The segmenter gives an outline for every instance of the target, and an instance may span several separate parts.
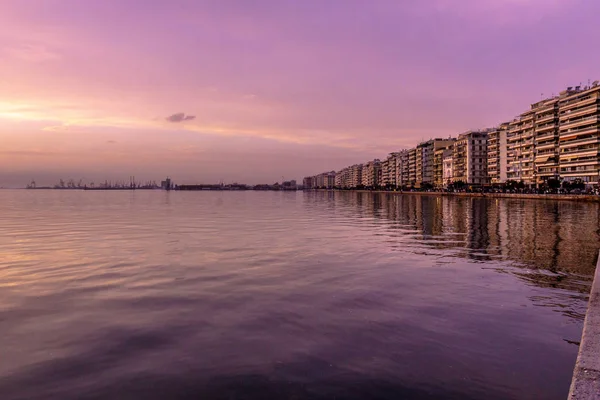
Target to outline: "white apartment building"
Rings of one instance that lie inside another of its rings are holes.
[[[509,123],[504,123],[490,130],[488,134],[487,172],[491,184],[498,184],[505,183],[507,180],[508,165],[507,150],[507,136],[509,127]]]
[[[469,131],[459,135],[453,147],[453,159],[452,163],[453,175],[453,182],[461,181],[466,184],[473,185],[484,185],[489,183],[487,172],[487,148],[488,130],[482,130],[480,131]]]
[[[596,80],[592,86],[582,89],[580,87],[570,88],[560,94],[558,103],[559,111],[559,160],[560,176],[566,180],[580,179],[588,185],[598,185],[600,177],[600,84]]]

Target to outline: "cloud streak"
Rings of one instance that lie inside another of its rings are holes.
[[[176,113],[169,116],[164,119],[167,121],[173,123],[178,123],[180,122],[192,120],[196,118],[195,116],[191,115],[186,115],[185,113],[181,112],[180,113]]]

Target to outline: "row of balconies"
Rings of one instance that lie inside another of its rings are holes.
[[[561,112],[567,109],[571,109],[577,106],[582,106],[596,102],[597,97],[590,94],[580,98],[578,97],[566,100],[560,101],[559,104],[559,108]]]
[[[560,146],[561,148],[586,143],[600,143],[600,137],[596,136],[591,136],[587,137],[573,140],[568,140],[562,141],[560,142]]]
[[[587,126],[579,128],[571,129],[564,131],[559,132],[559,137],[561,141],[568,137],[573,137],[586,134],[591,134],[598,133],[599,131],[599,126],[595,125],[591,126]]]
[[[563,149],[560,150],[560,154],[563,155],[582,154],[580,155],[587,154],[592,155],[596,154],[600,152],[600,148],[596,147],[574,147]]]
[[[563,160],[563,158],[561,155],[560,161],[560,165],[563,166],[573,165],[580,164],[600,164],[600,158],[596,157],[584,157],[576,159],[567,158]]]
[[[542,115],[538,117],[536,117],[536,124],[540,124],[546,121],[551,121],[555,119],[556,118],[556,114],[554,113],[549,113],[551,114]]]
[[[568,110],[561,113],[560,112],[559,119],[560,121],[573,117],[580,115],[585,115],[589,113],[593,113],[598,111],[598,106],[597,104],[594,104],[587,106],[576,109]]]
[[[593,115],[585,117],[569,120],[560,124],[560,129],[571,127],[575,127],[583,125],[587,125],[598,121],[598,115]]]
[[[552,138],[557,136],[558,132],[556,131],[551,131],[541,134],[538,133],[536,136],[536,139]]]

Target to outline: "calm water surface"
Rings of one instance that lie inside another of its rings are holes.
[[[0,196],[0,399],[566,399],[576,355],[599,242],[600,212],[598,204],[505,199],[454,198],[359,193],[199,192],[152,192],[16,191],[2,190]]]

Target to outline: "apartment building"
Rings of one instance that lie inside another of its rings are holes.
[[[507,161],[507,137],[509,126],[509,122],[501,124],[497,127],[490,130],[488,134],[487,172],[491,184],[501,184],[507,182],[507,170],[508,166]]]
[[[382,187],[395,188],[397,187],[398,178],[397,169],[398,158],[400,153],[393,152],[389,154],[385,161],[381,161],[381,177],[380,184]]]
[[[350,167],[351,170],[350,175],[350,186],[351,188],[355,188],[361,186],[363,183],[362,179],[362,175],[363,165],[361,164],[356,164]]]
[[[480,131],[469,131],[459,135],[453,147],[452,162],[452,167],[453,175],[452,182],[461,182],[471,185],[483,185],[489,183],[487,172],[487,148],[488,130],[482,130]]]
[[[419,187],[424,184],[429,185],[434,185],[435,153],[438,149],[444,148],[450,145],[454,142],[454,139],[442,139],[436,138],[419,144],[417,148],[417,183]],[[440,171],[441,169],[441,162],[440,164]]]
[[[417,145],[416,149],[415,162],[415,182],[414,186],[417,188],[420,188],[422,183],[423,173],[423,148],[422,143],[418,145]]]
[[[336,187],[344,189],[352,187],[351,185],[351,181],[352,173],[351,167],[348,167],[344,168],[336,174]]]
[[[381,162],[381,178],[380,182],[381,186],[386,187],[392,186],[391,185],[391,180],[392,182],[390,171],[390,164],[394,161],[392,157],[388,156],[386,159]]]
[[[308,176],[303,178],[303,188],[306,189],[312,189],[316,187],[315,177],[311,176]]]
[[[449,159],[450,161],[450,169],[451,167],[452,156],[453,150],[453,144],[449,144],[449,145],[436,149],[434,153],[433,166],[433,183],[434,187],[438,188],[442,188],[446,186],[449,182],[445,178],[444,169],[444,160]],[[448,178],[452,178],[452,174],[450,174]]]
[[[406,183],[407,187],[408,186],[414,187],[416,184],[417,171],[416,167],[417,151],[416,147],[408,150],[408,179]]]
[[[335,177],[335,183],[334,187],[337,188],[343,188],[344,184],[344,169],[341,170],[336,172]]]
[[[443,158],[443,168],[442,177],[443,181],[441,187],[446,187],[450,185],[453,181],[454,174],[453,163],[453,148],[447,148],[448,152]]]
[[[530,109],[510,122],[507,137],[508,168],[507,175],[508,180],[522,181],[528,185],[533,185],[536,181],[534,174],[534,138],[535,134],[534,125],[535,110]]]
[[[379,159],[375,159],[364,164],[362,170],[362,185],[368,188],[373,188],[379,185],[379,180],[381,167],[381,163]]]
[[[534,120],[534,179],[536,184],[541,184],[551,178],[555,179],[559,177],[558,137],[558,99],[555,97],[532,104],[531,107],[535,115]]]
[[[409,181],[409,175],[408,162],[409,150],[403,150],[398,153],[396,160],[396,181],[397,187],[401,188],[407,185]]]
[[[599,82],[595,81],[592,86],[582,89],[580,87],[570,88],[560,93],[558,102],[559,122],[559,176],[565,180],[580,179],[587,184],[598,185],[600,177],[600,88]]]

